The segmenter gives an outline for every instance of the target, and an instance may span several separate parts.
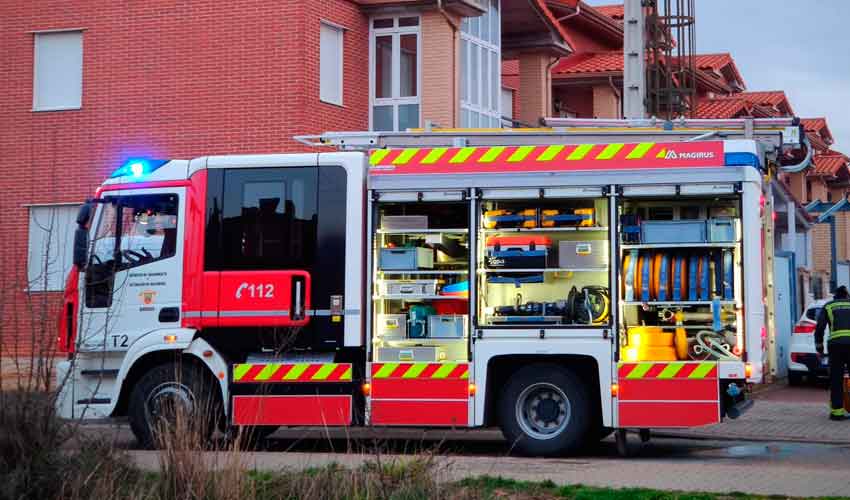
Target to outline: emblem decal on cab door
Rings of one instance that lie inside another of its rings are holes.
[[[141,301],[144,305],[150,305],[154,303],[157,292],[152,290],[145,290],[139,293],[139,297]]]

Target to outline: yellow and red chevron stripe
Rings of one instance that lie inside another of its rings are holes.
[[[315,383],[338,382],[350,382],[352,378],[352,365],[348,363],[245,363],[233,365],[233,383],[288,383],[311,382]]]
[[[690,380],[713,379],[717,378],[718,370],[716,362],[640,362],[636,363],[621,363],[617,366],[620,381],[639,380],[668,380],[685,379]]]
[[[371,369],[372,379],[414,379],[418,380],[427,379],[436,380],[465,379],[469,379],[469,365],[466,363],[373,363]]]
[[[661,143],[647,142],[631,144],[624,143],[534,146],[514,146],[384,149],[374,150],[370,156],[371,173],[375,175],[407,173],[470,173],[569,170],[692,167],[715,167],[724,165],[723,145],[721,141],[686,143]]]

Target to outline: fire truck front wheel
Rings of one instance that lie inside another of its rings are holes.
[[[499,403],[499,412],[502,431],[512,447],[521,454],[533,456],[554,456],[576,452],[584,443],[584,439],[591,427],[592,416],[589,395],[574,372],[554,364],[536,364],[519,369],[509,380],[502,393]]]
[[[168,446],[205,446],[223,415],[221,400],[215,382],[197,367],[190,363],[158,365],[143,375],[131,392],[128,409],[128,413],[131,430],[144,448],[162,448]],[[180,443],[169,443],[168,439],[180,439]]]

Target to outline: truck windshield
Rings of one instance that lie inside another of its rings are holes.
[[[91,265],[115,265],[119,270],[142,265],[173,256],[176,252],[178,199],[176,195],[164,194],[119,197],[104,205],[92,249]]]

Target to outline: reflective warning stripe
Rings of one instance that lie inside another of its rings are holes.
[[[644,159],[657,143],[651,142],[635,144],[613,143],[607,145],[593,157],[589,156],[596,144],[583,144],[572,147],[564,158],[561,153],[568,147],[564,145],[532,146],[521,146],[510,149],[510,154],[505,158],[503,154],[508,148],[504,146],[454,148],[447,162],[451,164],[467,163],[473,158],[472,163],[490,164],[499,161],[506,163],[519,163],[524,161],[547,162],[590,160],[637,160]],[[405,166],[414,163],[429,166],[445,160],[450,148],[441,147],[432,149],[422,148],[407,148],[395,150],[381,149],[371,152],[370,164],[374,166],[384,165],[389,166]],[[656,157],[661,159],[666,156],[666,148],[661,148]],[[413,161],[421,151],[426,153],[417,162]],[[476,153],[480,153],[476,158]]]
[[[352,378],[352,365],[348,363],[243,363],[234,365],[232,370],[234,383],[277,383],[300,382],[350,382]]]
[[[615,157],[615,156],[625,145],[621,143],[613,143],[606,146],[601,153],[599,153],[596,157],[597,160],[609,160]]]
[[[560,145],[550,145],[537,157],[537,161],[544,162],[553,160],[566,146]]]
[[[567,156],[567,160],[581,160],[585,158],[594,146],[590,144],[583,145],[579,145]]]
[[[650,142],[637,144],[626,156],[625,159],[640,159],[644,158],[649,151],[656,143]]]
[[[469,379],[469,365],[465,363],[372,363],[372,379],[386,379],[390,378],[409,379],[432,379],[436,380],[455,379]]]
[[[425,157],[421,162],[423,164],[431,164],[435,163],[440,160],[447,151],[447,148],[433,148]]]
[[[676,379],[704,379],[717,377],[717,362],[640,362],[638,363],[619,363],[618,372],[621,379],[630,380],[655,379],[663,380]]]
[[[397,165],[405,165],[419,152],[419,148],[409,148],[403,150],[392,162],[392,164]]]
[[[454,164],[458,163],[462,163],[466,161],[478,148],[472,147],[466,147],[460,149],[448,162]]]
[[[490,163],[494,161],[505,151],[506,147],[502,146],[495,146],[490,148],[483,154],[479,160],[480,163]]]
[[[370,165],[376,165],[380,164],[383,159],[389,154],[390,150],[386,149],[378,149],[373,152],[370,157]]]

